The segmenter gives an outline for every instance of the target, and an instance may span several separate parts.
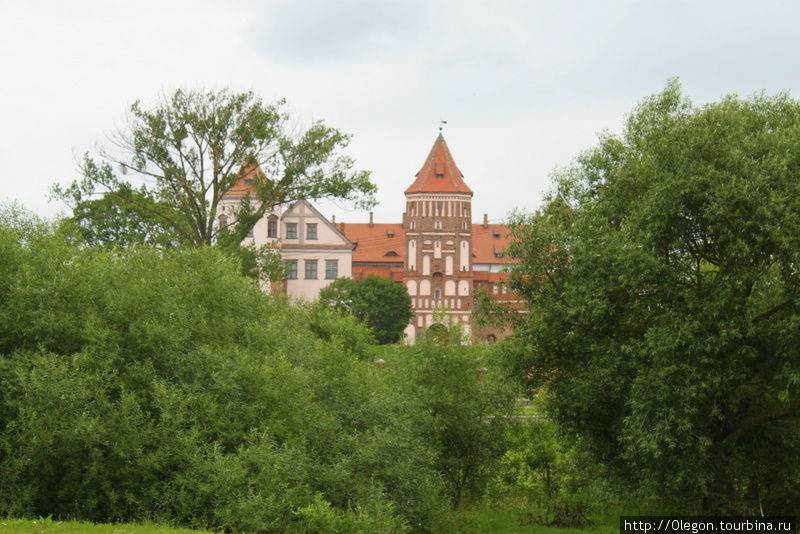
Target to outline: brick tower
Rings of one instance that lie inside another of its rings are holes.
[[[415,315],[405,333],[412,339],[434,323],[434,314],[446,322],[463,323],[465,331],[469,333],[473,302],[472,236],[471,211],[472,191],[467,187],[443,137],[440,133],[414,182],[405,192],[407,203],[403,219],[406,241],[406,259],[404,267],[403,280],[411,297]]]

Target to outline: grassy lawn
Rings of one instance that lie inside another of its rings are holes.
[[[98,524],[76,521],[58,521],[44,518],[35,520],[25,519],[0,519],[0,534],[156,534],[187,534],[205,532],[201,531],[167,527],[147,524]],[[523,514],[506,511],[496,511],[485,509],[479,509],[467,513],[472,532],[477,533],[512,534],[616,534],[618,530],[618,517],[593,518],[593,525],[582,529],[559,528],[527,523]]]
[[[0,534],[10,533],[19,534],[123,534],[186,534],[204,532],[193,530],[173,528],[145,524],[141,525],[129,524],[98,524],[76,521],[58,521],[46,518],[37,520],[23,519],[0,519]]]
[[[547,526],[536,524],[529,524],[524,514],[510,512],[505,510],[497,511],[482,509],[470,513],[474,532],[479,533],[508,534],[617,534],[619,530],[618,516],[596,517],[591,518],[593,524],[584,528],[564,528]]]

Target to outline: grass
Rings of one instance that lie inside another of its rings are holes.
[[[129,534],[186,534],[197,533],[202,531],[174,528],[149,524],[99,524],[77,521],[59,521],[48,518],[41,518],[36,520],[26,519],[0,519],[0,534]]]
[[[472,533],[515,534],[616,534],[618,530],[618,516],[592,517],[593,525],[581,529],[553,527],[529,523],[523,513],[506,510],[493,510],[482,506],[465,513]],[[26,519],[0,519],[0,534],[179,534],[197,534],[203,531],[168,527],[150,524],[97,524],[79,521],[59,521],[48,518],[41,518],[36,520]]]
[[[616,534],[619,530],[619,521],[617,516],[604,516],[590,517],[593,524],[584,528],[568,528],[554,527],[537,524],[532,524],[526,520],[525,514],[506,510],[494,510],[483,508],[469,513],[475,533],[512,534]]]

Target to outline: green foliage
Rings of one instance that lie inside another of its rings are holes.
[[[564,526],[587,526],[589,512],[600,510],[608,504],[613,493],[607,482],[607,472],[587,455],[581,443],[561,434],[554,423],[544,420],[524,420],[516,424],[506,426],[508,447],[500,461],[500,466],[490,484],[489,494],[493,503],[500,508],[514,509],[514,503],[520,503],[529,520],[538,524]]]
[[[674,510],[739,513],[777,513],[800,509],[800,447],[800,272],[800,104],[786,95],[726,98],[700,107],[689,103],[673,80],[663,92],[644,100],[632,113],[621,136],[603,134],[597,147],[582,154],[574,166],[557,176],[556,192],[540,214],[518,219],[512,253],[521,258],[512,275],[512,287],[530,303],[530,313],[509,352],[530,377],[551,390],[552,416],[584,440],[613,470],[634,485],[664,497]]]
[[[196,534],[202,531],[166,527],[149,524],[97,524],[81,521],[58,521],[48,517],[31,520],[27,519],[0,519],[0,533],[5,534],[192,534]]]
[[[127,183],[119,183],[118,194],[109,194],[96,198],[88,198],[74,203],[72,221],[80,229],[80,233],[85,243],[91,246],[115,246],[126,247],[138,244],[145,244],[160,248],[172,248],[181,242],[180,237],[155,213],[162,212],[175,219],[180,216],[167,202],[157,201],[152,193],[143,188],[135,190]],[[84,162],[85,169],[95,164],[88,160]]]
[[[442,307],[434,307],[432,315],[432,323],[425,332],[425,336],[428,340],[441,345],[461,345],[468,343],[468,336],[465,332],[463,323],[456,319],[446,314],[447,309]]]
[[[301,199],[335,198],[353,200],[364,206],[372,205],[375,188],[366,171],[352,171],[353,160],[340,153],[349,144],[349,136],[318,121],[299,133],[290,126],[284,100],[266,106],[254,93],[208,92],[179,90],[148,108],[136,101],[130,109],[127,130],[114,134],[114,150],[101,150],[98,162],[86,153],[82,166],[83,178],[66,188],[54,187],[54,194],[70,203],[74,210],[74,218],[91,243],[126,245],[131,243],[211,245],[222,233],[231,233],[237,245],[251,231],[256,221],[275,206]],[[252,170],[257,165],[262,172],[252,174],[254,193],[243,199],[232,223],[221,229],[217,220],[220,198],[241,178],[243,169]],[[137,188],[126,180],[130,177],[145,184]]]
[[[332,307],[344,313],[350,314],[362,321],[371,329],[378,343],[382,344],[393,343],[400,340],[404,330],[413,316],[410,297],[404,285],[391,280],[370,275],[357,282],[347,278],[340,278],[330,284],[320,292],[319,301],[322,306]]]
[[[363,531],[368,532],[448,532],[453,522],[438,465],[438,446],[423,429],[429,428],[431,417],[416,400],[405,398],[371,362],[364,361],[370,334],[347,317],[322,310],[295,308],[263,294],[237,272],[235,262],[211,247],[164,251],[139,246],[115,250],[77,247],[67,225],[54,230],[48,224],[0,211],[0,280],[0,481],[0,509],[18,516],[46,516],[101,521],[152,520],[204,529],[257,532]]]
[[[462,508],[482,495],[487,481],[492,475],[498,459],[505,450],[505,417],[513,410],[514,391],[505,379],[503,372],[495,364],[496,353],[488,347],[443,346],[431,341],[422,341],[411,347],[403,347],[401,360],[387,365],[391,383],[404,392],[403,396],[416,400],[432,418],[431,422],[423,421],[419,424],[437,445],[438,452],[437,467],[444,476],[448,491],[457,505]]]

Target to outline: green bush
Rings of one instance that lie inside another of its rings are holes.
[[[556,424],[546,421],[524,422],[507,426],[507,438],[508,446],[499,463],[499,468],[490,483],[488,492],[489,500],[499,508],[517,509],[523,512],[530,522],[563,527],[578,527],[588,525],[588,515],[610,504],[616,504],[616,493],[608,484],[605,470],[591,459],[579,441],[561,434]]]
[[[0,510],[19,516],[47,516],[102,521],[157,521],[201,528],[249,532],[425,532],[445,532],[454,528],[440,468],[438,443],[430,439],[431,415],[419,401],[404,396],[368,358],[370,334],[347,317],[295,307],[261,293],[253,282],[239,275],[235,262],[210,248],[160,252],[152,249],[100,250],[78,246],[66,227],[55,231],[46,224],[4,211],[0,216],[0,453]]]
[[[445,346],[429,340],[398,351],[387,367],[391,382],[403,397],[416,401],[427,416],[417,424],[437,447],[436,467],[443,475],[449,494],[461,509],[482,495],[487,481],[491,478],[498,459],[505,451],[505,417],[513,411],[514,389],[509,385],[500,369],[495,365],[496,355],[491,347]]]

